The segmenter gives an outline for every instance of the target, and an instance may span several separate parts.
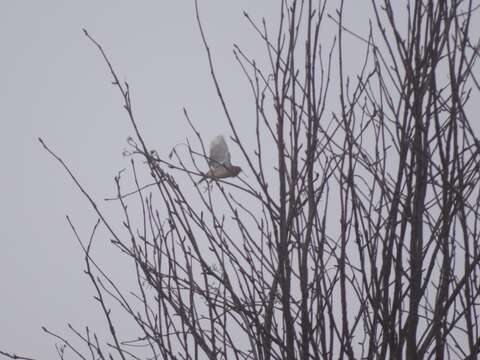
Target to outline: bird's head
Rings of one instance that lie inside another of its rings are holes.
[[[232,176],[236,176],[242,171],[241,167],[237,166],[234,166],[232,165],[229,170],[231,172]]]

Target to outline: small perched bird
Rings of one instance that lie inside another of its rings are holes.
[[[199,183],[207,179],[215,179],[231,177],[235,177],[241,172],[241,168],[239,166],[235,166],[231,164],[231,156],[225,139],[222,135],[218,135],[211,141],[210,146],[209,157],[208,162],[209,166],[209,170],[203,179]]]

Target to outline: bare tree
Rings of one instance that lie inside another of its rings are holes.
[[[479,46],[470,29],[478,6],[474,1],[370,1],[373,13],[369,34],[357,34],[343,21],[344,1],[335,4],[336,11],[329,13],[326,2],[306,0],[281,1],[278,31],[271,34],[266,22],[245,17],[266,45],[266,61],[258,61],[236,46],[233,52],[250,85],[256,117],[250,133],[257,139],[255,148],[249,147],[239,134],[218,79],[196,1],[197,19],[217,95],[232,134],[231,141],[240,150],[248,177],[213,179],[206,188],[197,183],[205,174],[207,155],[201,134],[185,111],[196,141],[173,149],[169,157],[161,157],[147,145],[137,125],[127,83],[121,83],[101,45],[85,31],[102,55],[121,95],[135,135],[129,140],[133,191],[123,190],[120,173],[116,179],[117,201],[123,212],[123,231],[117,231],[59,156],[40,140],[45,149],[62,164],[99,216],[89,241],[81,240],[72,222],[68,220],[84,251],[87,272],[110,330],[111,341],[103,344],[91,330],[70,329],[86,345],[82,351],[64,337],[44,329],[59,340],[58,356],[100,359],[201,359],[476,359],[480,351],[479,210],[480,145],[469,121],[476,111],[471,102],[478,100],[480,87],[475,76]],[[135,262],[137,289],[126,295],[94,259],[91,246],[98,226],[106,227],[114,245]],[[113,300],[130,316],[139,336],[128,340],[117,331],[109,303]],[[347,76],[345,38],[364,45],[361,71],[353,77]],[[328,37],[320,29],[327,23],[336,27],[336,35]],[[149,173],[152,181],[143,184],[139,171]],[[328,90],[338,87],[338,98]]]

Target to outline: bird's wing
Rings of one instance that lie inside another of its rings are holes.
[[[231,166],[230,153],[226,142],[223,136],[219,135],[214,138],[210,144],[209,163],[210,168],[213,169],[217,168],[220,166]]]

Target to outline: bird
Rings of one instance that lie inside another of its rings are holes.
[[[226,142],[224,136],[218,135],[211,141],[210,145],[208,162],[209,170],[202,180],[199,181],[199,183],[207,179],[218,179],[222,178],[235,177],[242,171],[241,167],[237,166],[231,164],[231,156]]]

